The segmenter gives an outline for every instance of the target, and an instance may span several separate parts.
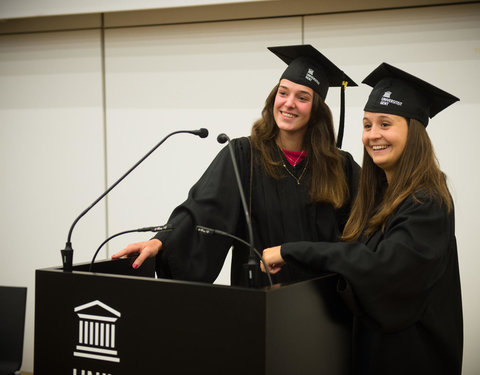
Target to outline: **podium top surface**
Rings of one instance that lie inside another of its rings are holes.
[[[328,278],[335,278],[338,274],[331,273],[319,274],[319,276],[312,279],[293,283],[276,284],[259,288],[251,288],[221,284],[213,284],[204,282],[179,280],[156,278],[155,271],[155,261],[152,257],[148,259],[136,270],[131,267],[135,258],[124,258],[113,260],[104,260],[96,262],[93,268],[93,272],[89,272],[90,262],[74,264],[72,272],[64,272],[61,266],[55,266],[36,270],[39,272],[46,272],[64,274],[104,277],[109,278],[117,278],[134,279],[152,282],[170,283],[184,285],[192,285],[208,287],[236,289],[263,292],[272,292],[279,289],[290,288],[296,288],[307,283],[315,283],[315,280],[322,280]]]

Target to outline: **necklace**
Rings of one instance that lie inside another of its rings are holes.
[[[307,160],[304,167],[302,172],[298,178],[291,172],[290,171],[283,161],[282,160],[282,165],[289,175],[295,179],[298,185],[300,185],[300,181],[304,175],[306,171],[306,168],[308,164],[308,160]]]
[[[298,152],[287,151],[289,150],[282,149],[283,153],[289,162],[293,167],[297,167],[296,166],[304,154],[304,150],[300,151],[295,161],[290,155],[294,155],[293,156]]]
[[[296,181],[299,186],[300,184],[300,182],[304,175],[305,174],[308,163],[308,158],[306,161],[303,170],[298,178],[289,170],[285,163],[284,159],[282,158],[282,154],[286,156],[281,150],[279,146],[278,149],[280,154],[282,165],[283,167],[292,178]],[[303,151],[299,154],[302,155]]]
[[[291,159],[287,157],[287,155],[281,150],[285,147],[277,147],[278,151],[279,151],[282,164],[283,167],[287,172],[297,183],[297,185],[300,185],[300,182],[304,175],[305,174],[308,163],[308,159],[306,160],[305,165],[299,177],[297,178],[288,168],[285,163],[284,158],[282,157],[282,153],[288,161],[291,162]],[[295,167],[298,162],[300,158],[304,153],[304,151],[301,151],[296,161],[295,161],[293,165],[294,169]]]

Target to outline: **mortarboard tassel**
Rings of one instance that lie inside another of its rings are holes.
[[[345,109],[345,90],[348,84],[348,82],[347,81],[343,81],[341,87],[341,101],[340,114],[339,127],[336,146],[337,146],[337,148],[341,149],[342,145],[344,131]]]

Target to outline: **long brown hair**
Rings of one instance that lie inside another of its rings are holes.
[[[304,140],[304,146],[307,152],[308,166],[311,175],[310,190],[310,197],[313,202],[327,202],[339,209],[348,198],[349,193],[343,166],[343,158],[341,152],[336,148],[333,121],[331,111],[318,94],[314,92],[310,118]],[[275,99],[279,85],[277,84],[270,93],[266,100],[262,113],[262,117],[253,124],[251,135],[252,143],[259,152],[263,166],[269,175],[277,179],[282,177],[278,167],[282,165],[279,156],[278,147],[275,141],[279,131],[274,118],[273,109]]]
[[[440,204],[444,204],[449,211],[453,208],[453,203],[447,185],[445,176],[440,169],[429,137],[424,126],[418,121],[411,118],[408,122],[408,133],[405,147],[391,180],[388,184],[383,170],[376,165],[365,149],[358,193],[342,237],[346,241],[355,241],[364,233],[367,237],[380,228],[383,232],[387,221],[394,211],[410,194],[415,198],[415,194],[421,191]]]

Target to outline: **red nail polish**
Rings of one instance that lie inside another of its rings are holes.
[[[135,269],[137,269],[139,267],[137,263],[136,265],[135,262],[132,267]]]

